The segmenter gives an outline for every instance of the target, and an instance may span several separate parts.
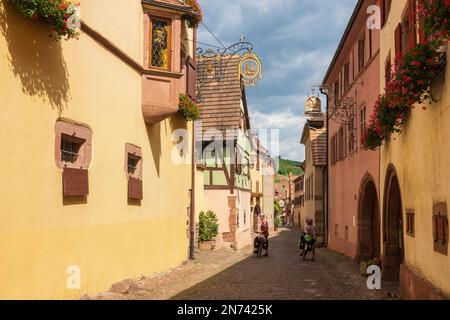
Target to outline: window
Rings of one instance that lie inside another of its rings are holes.
[[[339,81],[337,81],[335,82],[334,91],[334,96],[335,94],[334,98],[335,102],[334,100],[335,107],[339,106],[340,102],[340,90]]]
[[[236,170],[237,174],[241,175],[243,172],[242,164],[243,160],[243,158],[240,149],[237,149],[236,156]]]
[[[434,247],[434,251],[435,251],[444,255],[448,255],[448,239],[449,241],[448,232],[448,224],[447,203],[438,203],[434,205],[433,212],[433,231]]]
[[[139,201],[143,199],[143,188],[142,169],[143,165],[141,148],[131,144],[126,144],[125,149],[125,153],[126,157],[125,160],[125,165],[127,174],[128,184],[128,199],[133,200],[139,200]]]
[[[344,92],[345,92],[349,89],[350,79],[350,64],[348,63],[346,63],[344,67]]]
[[[347,240],[348,242],[349,238],[349,226],[345,226],[345,240]]]
[[[409,0],[409,4],[407,12],[405,16],[402,21],[401,28],[401,43],[402,51],[409,51],[416,46],[417,37],[416,18],[416,0]]]
[[[407,51],[408,51],[410,44],[410,40],[411,34],[409,17],[407,16],[405,16],[402,22],[402,48],[404,48],[406,52]]]
[[[360,126],[361,138],[364,133],[365,133],[366,129],[366,108],[367,107],[363,106],[360,111]]]
[[[169,69],[170,67],[171,54],[170,53],[171,47],[170,49],[171,34],[170,29],[171,25],[169,21],[167,20],[156,18],[151,18],[150,25],[150,35],[151,39],[150,44],[150,66],[165,69]]]
[[[389,53],[388,57],[385,64],[385,77],[386,85],[391,81],[392,69],[391,58],[391,54]]]
[[[88,169],[91,159],[91,148],[92,134],[90,129],[86,126],[74,122],[70,120],[58,120],[55,125],[55,154],[56,166],[63,170],[63,197],[85,197],[89,194]]]
[[[187,84],[186,82],[187,93],[191,99],[195,100],[196,98],[196,64],[195,60],[188,56],[187,61],[187,75],[186,73]]]
[[[373,50],[372,41],[373,38],[372,29],[369,29],[369,58],[372,58],[373,54]]]
[[[355,136],[354,132],[355,128],[354,123],[354,117],[352,116],[349,121],[348,126],[348,137],[349,141],[348,142],[349,152],[352,153],[354,152],[355,146]]]
[[[66,163],[70,163],[72,164],[76,162],[79,156],[79,154],[81,147],[85,141],[85,140],[74,138],[76,137],[70,137],[64,134],[61,137],[61,146],[60,150],[61,154],[61,161]]]
[[[391,8],[391,4],[392,0],[382,0],[382,6],[381,4],[382,14],[382,26],[384,27],[388,19],[390,12]]]
[[[415,211],[412,209],[408,209],[406,212],[406,233],[410,236],[414,237],[415,235]]]
[[[402,28],[402,24],[400,23],[395,30],[395,51],[396,57],[403,52],[402,41],[403,35]]]
[[[130,154],[128,156],[128,173],[129,175],[133,175],[136,173],[138,164],[140,160],[140,158]]]
[[[359,72],[362,72],[365,66],[365,36],[363,36],[358,42],[358,60]]]
[[[248,224],[247,223],[247,213],[245,209],[244,210],[244,225]]]
[[[344,129],[345,128],[341,127],[338,132],[338,155],[337,160],[339,161],[344,159],[346,155],[346,151],[345,136]]]
[[[338,224],[335,224],[335,236],[338,236],[339,234],[339,228]]]

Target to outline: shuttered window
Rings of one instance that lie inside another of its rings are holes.
[[[415,211],[412,209],[408,209],[406,212],[406,233],[410,236],[414,237],[415,235]]]
[[[439,203],[434,205],[433,214],[433,233],[434,247],[434,251],[438,252],[444,255],[448,255],[448,239],[449,241],[448,232],[449,232],[448,227],[448,222],[447,203]]]
[[[365,34],[358,42],[358,60],[359,72],[362,72],[365,66]]]
[[[402,43],[402,26],[400,23],[395,30],[395,51],[396,57],[403,52]]]
[[[415,47],[417,43],[417,13],[416,8],[417,10],[416,0],[409,0],[408,14],[409,28],[409,49],[411,49]]]
[[[187,90],[187,94],[191,99],[195,100],[196,98],[196,65],[195,60],[190,57],[188,57],[187,62],[187,84],[186,86]]]
[[[360,111],[360,128],[361,136],[365,133],[366,129],[366,108],[367,107],[363,106]]]
[[[348,89],[350,84],[350,64],[348,63],[346,63],[344,67],[344,91],[345,93]]]
[[[385,68],[385,77],[386,85],[391,81],[392,73],[391,55],[390,53],[386,61]]]
[[[384,27],[388,19],[390,13],[392,0],[381,0],[381,11],[382,27]]]

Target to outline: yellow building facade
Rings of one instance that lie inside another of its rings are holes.
[[[450,86],[448,80],[450,67],[447,63],[445,71],[445,81],[438,79],[432,83],[432,89],[439,102],[431,104],[417,105],[412,111],[401,134],[394,134],[381,146],[381,198],[383,238],[383,274],[386,278],[399,277],[402,297],[408,299],[436,299],[450,296],[450,256],[435,250],[435,219],[438,210],[442,214],[446,214],[447,204],[450,199],[450,139]],[[385,92],[385,71],[388,64],[394,65],[396,46],[396,29],[406,21],[411,1],[403,0],[388,1],[391,7],[385,6],[386,21],[382,29],[380,54],[381,60],[381,92]],[[447,223],[447,243],[448,247],[448,221]],[[445,48],[447,56],[449,51]]]
[[[78,299],[83,293],[93,294],[106,291],[113,282],[163,271],[179,265],[188,258],[189,240],[187,230],[191,168],[190,164],[178,164],[172,161],[175,143],[171,136],[176,129],[191,130],[191,126],[177,113],[178,93],[184,89],[185,71],[180,65],[180,47],[189,57],[195,57],[193,41],[194,31],[186,26],[181,18],[188,8],[158,6],[149,1],[117,0],[113,4],[100,0],[81,0],[82,31],[79,39],[58,42],[49,37],[50,28],[43,22],[23,18],[11,4],[0,0],[0,92],[1,98],[0,146],[3,151],[0,156],[0,221],[0,299]],[[67,136],[79,129],[90,137],[81,157],[90,159],[81,165],[88,173],[88,196],[64,197],[67,188],[59,147],[59,127],[68,128]],[[148,30],[144,27],[147,18],[154,15],[162,16],[168,23],[172,37],[170,41],[172,66],[167,70],[152,71],[147,62]],[[146,81],[160,81],[161,96],[175,112],[158,115],[165,120],[151,122],[149,113],[157,113],[158,102],[153,104],[154,111],[142,110],[152,104],[145,103]],[[127,170],[127,148],[138,150],[142,199],[130,199],[129,180],[131,176]]]

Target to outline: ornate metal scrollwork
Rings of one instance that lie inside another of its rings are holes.
[[[345,97],[344,99],[340,100],[335,99],[334,93],[330,86],[326,84],[316,84],[312,86],[312,90],[319,90],[328,96],[329,100],[327,105],[328,111],[328,117],[334,121],[340,124],[347,124],[350,120],[354,119],[355,113],[355,102],[354,98],[350,97]]]
[[[209,48],[209,49],[198,48],[197,51],[198,62],[197,69],[197,94],[196,101],[202,103],[201,90],[211,76],[216,81],[220,81],[224,78],[227,67],[231,57],[243,51],[252,52],[253,50],[253,44],[245,40],[242,36],[240,41],[226,48],[214,50]]]

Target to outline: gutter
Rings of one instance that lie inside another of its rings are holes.
[[[326,104],[326,155],[327,163],[324,168],[325,174],[326,179],[323,188],[325,203],[324,209],[325,221],[324,225],[325,227],[324,247],[328,247],[328,242],[329,222],[328,215],[329,209],[329,192],[328,194],[329,176],[329,149],[328,145],[329,141],[329,111],[328,104],[329,98],[328,94],[324,92],[321,87],[320,92],[327,97]]]

